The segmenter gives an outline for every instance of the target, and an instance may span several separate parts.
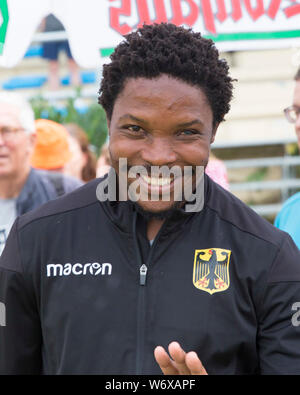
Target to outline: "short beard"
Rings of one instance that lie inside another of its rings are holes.
[[[170,218],[175,214],[182,204],[182,202],[175,202],[173,206],[169,209],[161,211],[156,212],[144,210],[139,204],[135,202],[134,207],[137,213],[139,213],[142,217],[148,221],[152,219],[164,220]]]

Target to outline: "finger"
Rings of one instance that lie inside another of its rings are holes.
[[[190,352],[186,354],[186,364],[189,370],[191,375],[207,375],[207,373],[202,363],[195,352]]]
[[[156,361],[160,367],[164,375],[178,375],[178,372],[171,359],[168,354],[163,347],[159,346],[157,346],[154,351],[154,354]]]
[[[184,350],[183,350],[178,342],[171,342],[169,346],[169,352],[173,360],[175,365],[177,368],[180,375],[189,375],[191,374],[186,364],[186,354]]]

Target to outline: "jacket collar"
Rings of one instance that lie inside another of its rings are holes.
[[[106,214],[109,218],[119,229],[119,230],[128,234],[132,234],[132,225],[134,217],[134,213],[135,209],[132,201],[111,201],[107,200],[104,202],[102,202],[102,206]],[[164,228],[163,234],[165,235],[175,231],[180,230],[183,225],[188,221],[192,219],[195,215],[199,214],[199,211],[195,212],[191,212],[186,209],[186,204],[195,205],[196,199],[192,202],[187,203],[180,208],[175,209],[171,217],[167,219]],[[204,176],[204,202],[202,210],[201,209],[200,214],[205,208],[209,193],[211,180],[205,173]]]

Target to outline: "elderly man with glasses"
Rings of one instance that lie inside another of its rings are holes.
[[[2,252],[9,232],[16,217],[38,207],[42,204],[57,197],[62,192],[58,192],[59,181],[68,187],[64,188],[64,192],[69,192],[82,184],[72,179],[72,183],[66,183],[64,179],[67,176],[32,169],[30,165],[30,159],[35,143],[36,134],[33,110],[26,100],[21,96],[17,94],[9,92],[0,92],[0,256]]]
[[[300,191],[287,200],[275,220],[275,226],[287,232],[291,235],[300,250]],[[293,98],[293,104],[289,107],[284,110],[285,115],[287,120],[295,125],[295,131],[297,136],[299,148],[300,148],[300,66],[295,77],[295,86]]]

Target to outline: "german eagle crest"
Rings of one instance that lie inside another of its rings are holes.
[[[211,294],[224,291],[229,288],[230,283],[229,272],[229,266],[231,251],[229,250],[218,248],[208,248],[210,249],[195,250],[193,277],[193,283],[195,287]]]

